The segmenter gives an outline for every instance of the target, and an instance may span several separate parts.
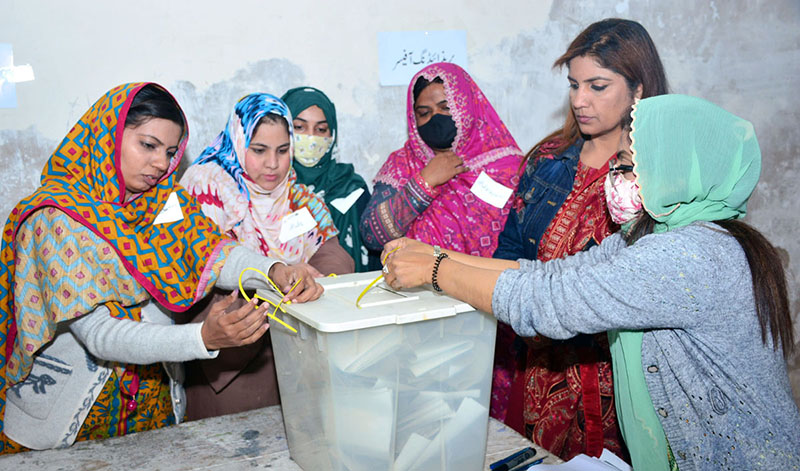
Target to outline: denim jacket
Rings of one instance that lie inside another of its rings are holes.
[[[572,190],[577,171],[580,154],[584,142],[581,138],[560,154],[550,158],[541,158],[529,161],[520,181],[516,196],[516,203],[512,207],[503,230],[499,237],[497,249],[494,253],[494,258],[513,260],[519,259],[536,260],[539,244],[545,231]]]

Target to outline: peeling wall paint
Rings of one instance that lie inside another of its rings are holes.
[[[638,20],[650,31],[665,64],[672,91],[704,97],[754,122],[763,154],[763,175],[749,206],[748,221],[765,233],[781,252],[787,269],[791,305],[800,349],[800,249],[797,183],[800,179],[800,95],[800,3],[796,0],[674,0],[599,0],[588,5],[576,0],[486,2],[475,0],[441,0],[434,11],[426,0],[397,4],[355,0],[343,6],[317,0],[300,0],[286,4],[239,0],[236,9],[220,9],[214,0],[174,1],[143,0],[119,17],[117,7],[100,0],[89,0],[80,4],[5,0],[0,25],[0,41],[13,43],[16,62],[33,65],[37,80],[17,85],[19,108],[0,111],[0,190],[5,197],[0,204],[0,215],[4,220],[19,197],[33,191],[46,158],[82,113],[109,87],[126,81],[151,80],[166,85],[183,105],[192,130],[186,161],[196,157],[223,128],[235,100],[252,91],[265,91],[279,95],[293,86],[313,85],[327,92],[339,111],[341,161],[351,162],[370,181],[388,154],[405,142],[405,88],[378,86],[377,39],[378,31],[466,29],[470,71],[524,150],[560,125],[567,108],[566,71],[550,69],[553,62],[584,27],[602,18],[616,16]],[[790,359],[790,377],[800,403],[800,352]],[[102,29],[113,16],[116,20],[113,31]]]

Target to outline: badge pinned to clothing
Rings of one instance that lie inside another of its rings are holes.
[[[309,231],[316,227],[317,223],[309,211],[305,206],[283,217],[281,221],[281,229],[279,237],[280,242],[284,243]]]
[[[166,224],[182,220],[184,218],[177,194],[178,193],[172,192],[168,198],[163,208],[154,221],[153,225],[160,224]]]
[[[485,202],[497,208],[502,209],[510,197],[513,193],[514,189],[505,186],[492,179],[485,171],[482,171],[470,189],[472,193]]]
[[[364,188],[358,188],[345,197],[335,199],[330,202],[330,206],[332,206],[340,212],[340,213],[345,214],[365,191]]]

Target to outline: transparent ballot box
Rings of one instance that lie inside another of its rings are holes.
[[[269,329],[277,371],[283,414],[291,457],[306,471],[407,470],[481,470],[484,464],[496,326],[495,318],[464,303],[426,288],[396,291],[381,282],[365,294],[357,307],[357,297],[380,272],[369,272],[317,280],[326,288],[319,300],[302,304],[285,305],[286,313],[278,312],[277,316],[295,329],[295,333],[273,320]],[[277,301],[276,294],[263,290],[258,294]]]

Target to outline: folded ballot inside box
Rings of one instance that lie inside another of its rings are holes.
[[[380,272],[371,272],[319,279],[325,290],[319,300],[302,304],[284,305],[286,312],[276,316],[298,331],[294,332],[273,321],[270,330],[288,442],[292,459],[306,470],[481,470],[484,463],[496,323],[493,317],[457,300],[425,288],[395,291],[383,283],[376,284],[356,303],[359,295]],[[276,300],[278,296],[265,290],[260,295]]]

